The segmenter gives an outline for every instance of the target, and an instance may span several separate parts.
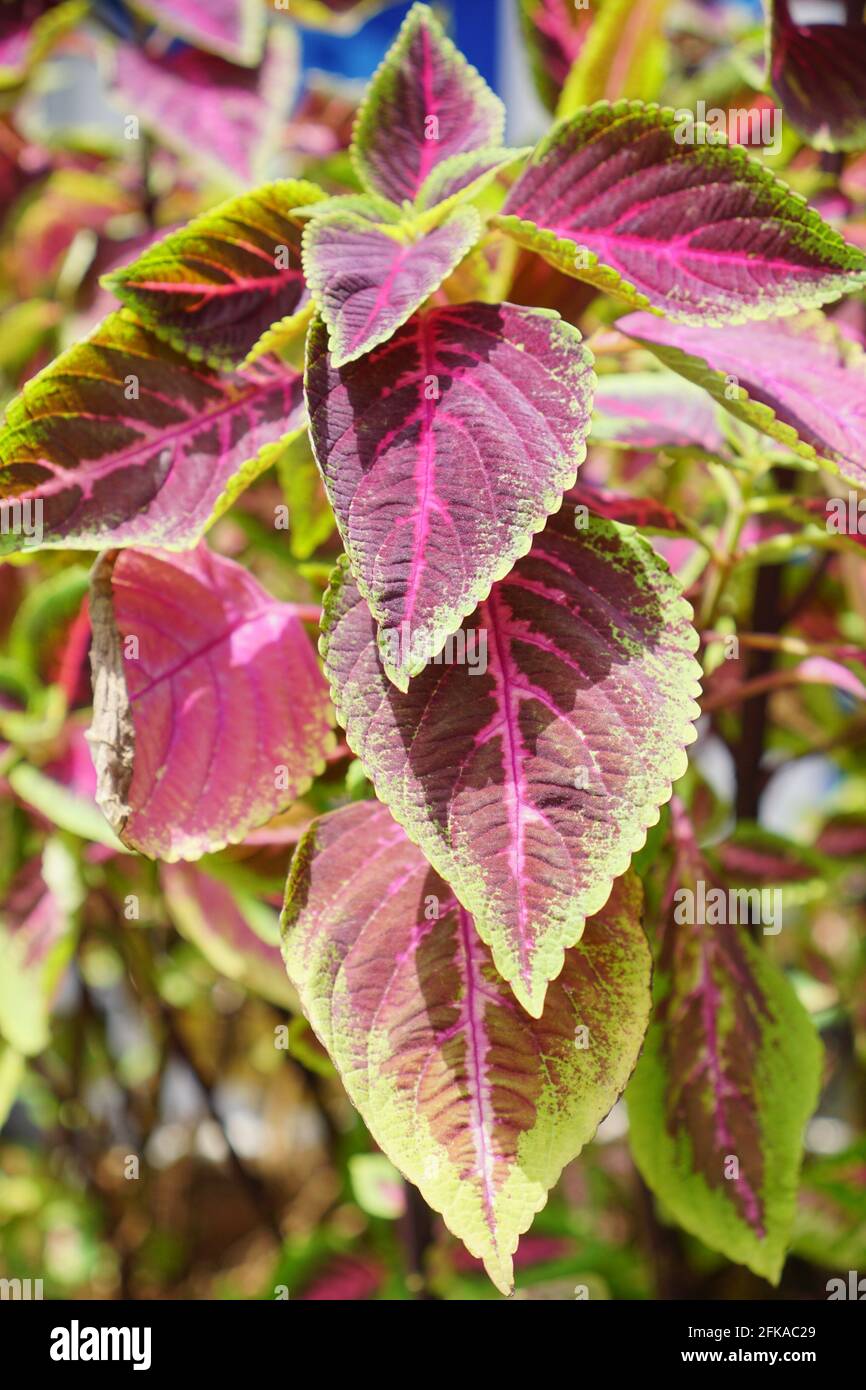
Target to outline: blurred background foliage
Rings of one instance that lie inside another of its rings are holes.
[[[85,734],[90,708],[86,556],[49,550],[0,563],[0,1276],[43,1278],[46,1298],[487,1299],[497,1292],[372,1144],[308,1027],[298,1015],[277,949],[280,898],[293,845],[311,817],[371,791],[344,743],[304,801],[236,847],[191,865],[153,865],[122,850],[100,815]],[[268,41],[245,67],[202,49],[203,82],[190,78],[189,45],[157,23],[147,3],[0,3],[0,392],[3,400],[111,307],[98,275],[131,259],[151,239],[262,176],[307,175],[337,193],[354,186],[346,149],[357,100],[408,6],[295,0],[284,13],[267,4]],[[821,1297],[831,1272],[866,1268],[866,1006],[863,927],[866,914],[866,707],[857,689],[789,680],[769,700],[766,785],[732,829],[737,708],[717,698],[680,791],[719,874],[784,888],[786,930],[764,946],[789,971],[827,1046],[824,1098],[807,1134],[807,1164],[793,1251],[778,1291],[676,1230],[640,1183],[627,1148],[627,1110],[621,1102],[562,1180],[517,1253],[518,1298]],[[611,34],[627,37],[634,7],[609,0],[591,10],[477,0],[449,7],[459,44],[509,102],[513,145],[539,136],[590,27],[618,6]],[[754,6],[684,2],[658,6],[657,36],[621,68],[619,94],[745,106],[761,102],[762,16]],[[339,545],[308,445],[300,443],[212,531],[211,544],[247,565],[274,596],[316,605]],[[784,558],[785,633],[796,642],[866,644],[866,588],[862,552],[797,546],[769,505],[745,523],[737,544]],[[591,481],[661,502],[721,533],[732,497],[698,449],[618,450],[599,439],[584,472]],[[817,155],[786,125],[780,153],[762,156],[860,245],[866,246],[866,157]],[[552,306],[594,336],[602,372],[620,365],[590,289],[527,257],[501,266],[496,249],[458,271],[458,295],[503,275],[513,301]],[[665,816],[638,861],[657,913],[670,862]],[[716,626],[734,632],[750,607],[754,572],[746,565],[730,576]],[[705,580],[689,536],[666,540],[667,556],[696,593]],[[215,151],[190,140],[190,110],[197,130],[237,120],[237,139]],[[863,299],[839,306],[839,320],[863,334]],[[289,544],[272,526],[274,504],[285,498],[291,517]],[[721,695],[735,662],[713,671],[708,690]],[[135,60],[164,76],[158,100]],[[141,115],[138,139],[126,138],[128,114]]]

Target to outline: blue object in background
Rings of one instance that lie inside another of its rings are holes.
[[[371,18],[355,35],[341,36],[301,30],[303,69],[320,69],[352,79],[368,80],[385,55],[412,3],[399,3]],[[496,59],[499,0],[453,0],[447,8],[451,11],[450,34],[467,58],[496,90],[498,77]]]

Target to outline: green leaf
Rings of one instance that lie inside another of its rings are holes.
[[[780,1278],[795,1212],[804,1127],[817,1102],[823,1053],[812,1023],[783,974],[754,943],[727,905],[721,923],[713,924],[716,906],[689,914],[687,892],[696,906],[700,893],[721,892],[696,852],[678,859],[672,880],[674,909],[663,925],[655,982],[655,1010],[636,1072],[627,1092],[632,1154],[645,1181],[680,1225],[711,1247],[776,1284]],[[731,903],[728,893],[715,902]]]
[[[276,471],[288,509],[290,548],[293,558],[306,561],[331,535],[335,526],[335,520],[313,452],[308,433],[304,432],[284,450],[277,461]]]
[[[283,339],[304,325],[310,300],[301,265],[301,231],[304,224],[296,209],[313,207],[326,196],[312,183],[283,179],[226,201],[149,248],[138,260],[103,277],[102,283],[159,336],[177,350],[217,368],[229,368],[250,362],[262,354],[264,337],[271,343],[275,327]]]

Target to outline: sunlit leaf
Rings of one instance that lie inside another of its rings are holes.
[[[239,840],[291,803],[321,770],[332,741],[326,688],[313,649],[293,606],[274,601],[243,568],[201,546],[187,555],[126,550],[102,557],[94,571],[92,593],[94,716],[89,738],[98,775],[97,798],[111,827],[129,847],[165,861],[193,859]]]
[[[303,428],[302,382],[299,374],[275,359],[265,357],[241,373],[219,374],[204,365],[195,365],[122,312],[108,317],[86,341],[70,348],[28,384],[8,407],[0,436],[0,488],[7,499],[0,506],[9,517],[0,536],[0,553],[40,545],[58,548],[98,549],[101,545],[154,545],[181,549],[191,547],[244,486],[272,462],[283,441]],[[15,529],[16,508],[31,521],[32,535]]]
[[[548,983],[562,968],[564,950],[579,941],[585,920],[604,905],[613,881],[625,871],[686,765],[685,747],[692,741],[699,673],[689,607],[664,564],[636,531],[580,513],[568,502],[465,624],[440,662],[430,663],[403,694],[388,680],[378,653],[374,620],[344,565],[336,571],[325,605],[322,648],[339,719],[377,792],[468,910],[520,1003],[538,1018]]]
[[[258,355],[256,347],[276,323],[287,333],[292,322],[300,323],[309,301],[300,259],[302,221],[293,210],[314,205],[324,196],[316,186],[303,181],[280,180],[223,203],[151,247],[138,260],[103,277],[103,282],[146,324],[178,350],[219,367],[237,366]]]
[[[377,1143],[465,1244],[504,1294],[512,1289],[512,1253],[562,1170],[589,1139],[622,1090],[638,1054],[649,1012],[650,959],[640,923],[641,890],[633,875],[617,882],[606,908],[588,923],[581,946],[568,951],[537,1021],[517,1006],[475,931],[472,919],[383,807],[367,801],[317,821],[298,850],[287,889],[283,955],[305,1011]]]
[[[503,143],[505,108],[446,35],[427,4],[415,4],[405,20],[398,37],[369,86],[355,126],[352,149],[355,166],[365,186],[399,204],[416,199],[435,167],[453,156]]]
[[[541,143],[493,222],[527,248],[538,252],[558,268],[638,307],[650,306],[684,322],[703,325],[745,322],[818,306],[866,284],[866,255],[849,245],[802,200],[740,146],[694,143],[693,125],[672,111],[625,100],[613,104],[600,102],[555,127]]]
[[[583,457],[593,379],[590,358],[576,330],[547,312],[502,305],[473,304],[434,309],[413,319],[379,350],[337,371],[327,356],[324,328],[315,323],[309,337],[306,388],[312,441],[357,583],[380,626],[379,644],[388,676],[403,689],[479,602],[522,554],[575,477]]]

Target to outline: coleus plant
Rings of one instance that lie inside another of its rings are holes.
[[[559,314],[498,295],[499,259],[527,251],[609,299],[621,339],[645,346],[683,378],[659,391],[639,373],[602,379],[598,430],[625,447],[701,448],[728,467],[736,463],[712,402],[804,461],[864,481],[863,352],[819,310],[866,283],[866,257],[757,160],[724,142],[680,142],[675,112],[631,99],[578,104],[531,153],[504,145],[504,108],[422,4],[414,6],[359,109],[351,153],[357,188],[341,196],[286,178],[243,193],[168,235],[105,280],[121,306],[41,372],[9,407],[0,439],[4,515],[39,516],[25,536],[4,525],[2,547],[101,551],[92,571],[94,715],[90,736],[102,810],[125,847],[158,859],[202,931],[206,911],[177,865],[236,843],[306,792],[334,748],[331,705],[376,794],[311,823],[292,857],[283,918],[285,967],[299,1001],[375,1140],[507,1293],[515,1248],[564,1167],[590,1138],[629,1082],[634,1157],[646,1181],[685,1228],[768,1279],[778,1280],[790,1232],[803,1126],[816,1101],[821,1052],[791,985],[745,934],[675,929],[665,904],[645,910],[640,855],[685,769],[700,705],[699,637],[682,586],[642,531],[692,534],[675,511],[576,484],[590,433],[596,379],[590,346]],[[322,602],[319,665],[296,606],[276,600],[237,563],[212,551],[203,537],[251,482],[307,439],[345,548]],[[686,815],[673,804],[671,885],[709,875]],[[201,43],[242,62],[260,31],[215,11]],[[529,5],[527,17],[567,54],[580,57],[583,35],[555,28],[556,5]],[[152,2],[140,9],[188,34],[186,7]]]

